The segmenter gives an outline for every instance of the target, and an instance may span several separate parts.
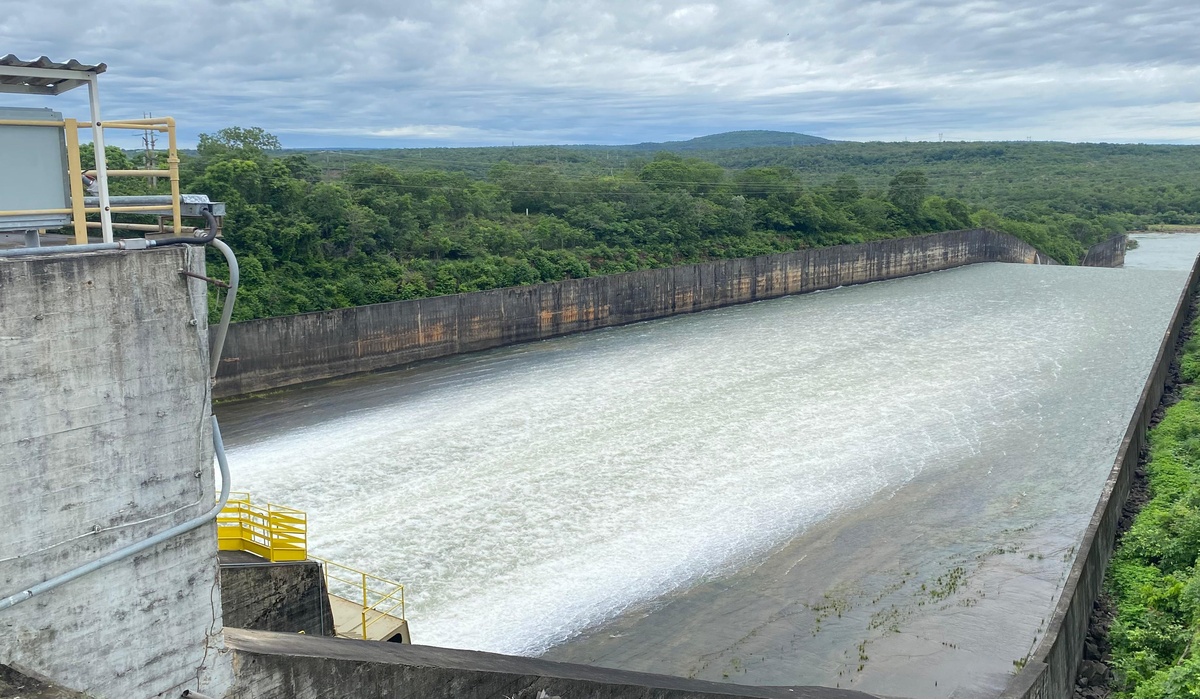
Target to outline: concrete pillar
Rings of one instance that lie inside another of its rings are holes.
[[[211,510],[215,499],[204,283],[178,274],[182,268],[203,272],[203,249],[180,246],[156,250],[0,258],[0,508],[0,597],[4,597]],[[220,593],[218,589],[215,525],[209,525],[0,613],[0,663],[101,699],[137,699],[177,695],[186,688],[219,698],[231,684],[231,666],[223,647]]]

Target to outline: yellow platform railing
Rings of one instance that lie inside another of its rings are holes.
[[[313,556],[312,559],[322,563],[327,587],[330,594],[362,606],[361,623],[356,633],[360,633],[363,640],[370,639],[370,626],[379,622],[386,622],[387,618],[405,620],[405,609],[404,586],[393,581],[340,564]]]
[[[68,180],[70,191],[70,208],[26,210],[2,210],[0,215],[57,215],[70,214],[76,244],[86,244],[88,240],[86,214],[102,212],[100,207],[85,207],[82,170],[78,134],[80,123],[75,119],[51,120],[30,120],[9,119],[0,121],[0,126],[25,126],[63,128],[67,155]],[[93,125],[93,129],[120,129],[165,132],[168,136],[167,170],[106,170],[107,177],[168,177],[170,184],[170,204],[173,234],[179,235],[183,232],[180,199],[179,160],[177,149],[175,121],[172,117],[152,117],[148,118],[104,121]],[[108,213],[138,213],[162,211],[164,206],[129,205],[108,207]],[[113,223],[112,227],[122,227],[121,223]],[[92,176],[96,171],[87,171]]]
[[[262,506],[252,504],[248,493],[231,493],[229,501],[218,516],[218,549],[226,551],[246,551],[273,562],[307,560],[307,515],[302,511],[270,504]]]
[[[384,624],[380,632],[386,634],[393,630],[386,627],[397,620],[405,621],[405,601],[403,585],[376,575],[308,554],[307,549],[307,515],[303,511],[271,504],[254,505],[248,492],[232,492],[226,505],[218,516],[218,549],[224,551],[245,551],[274,562],[314,560],[321,563],[328,593],[361,609],[359,624],[346,624],[356,638],[370,639],[373,625]]]

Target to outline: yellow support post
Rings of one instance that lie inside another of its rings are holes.
[[[368,640],[367,627],[367,615],[369,602],[367,588],[367,576],[365,572],[362,575],[363,612],[362,610],[362,636],[363,640]]]
[[[181,235],[182,224],[181,219],[179,169],[179,160],[177,152],[175,122],[173,118],[165,117],[168,136],[168,164],[172,203],[173,230],[175,235]]]
[[[72,220],[74,231],[75,244],[84,244],[88,243],[87,234],[86,216],[84,212],[84,198],[81,161],[80,157],[78,135],[78,124],[76,119],[64,119],[65,136],[68,158],[68,173],[72,211]]]

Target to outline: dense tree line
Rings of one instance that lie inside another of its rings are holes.
[[[690,263],[708,259],[749,256],[979,226],[1008,230],[1064,263],[1076,263],[1088,245],[1147,221],[1183,222],[1200,212],[1200,196],[1193,187],[1162,185],[1153,197],[1143,192],[1103,202],[1084,184],[1053,207],[1036,199],[1037,183],[1003,198],[950,195],[943,177],[910,157],[907,144],[851,144],[851,148],[882,155],[868,163],[830,165],[848,157],[818,153],[847,144],[688,153],[642,153],[617,161],[601,149],[425,149],[398,163],[388,160],[395,151],[333,154],[280,152],[278,139],[260,129],[232,128],[201,137],[198,149],[183,162],[183,188],[227,203],[225,235],[240,257],[244,289],[235,318],[246,319]],[[955,146],[972,151],[971,162],[1002,157],[982,147]],[[148,186],[139,180],[122,180],[123,193],[140,193]],[[132,166],[131,155],[112,149],[113,167]],[[216,275],[224,274],[221,259],[211,259]],[[789,157],[827,160],[790,164]],[[1095,174],[1092,184],[1101,188],[1107,177]],[[468,169],[465,154],[478,156]],[[1002,178],[1017,180],[1019,168]]]

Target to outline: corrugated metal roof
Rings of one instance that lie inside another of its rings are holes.
[[[55,62],[44,56],[32,61],[24,61],[11,54],[0,58],[0,92],[16,92],[38,94],[58,94],[85,83],[84,74],[98,74],[106,71],[107,66],[102,63],[93,65],[81,63],[73,58],[64,63]],[[12,71],[5,68],[34,69],[35,74],[38,70],[55,71],[59,74],[30,75],[28,70]],[[63,71],[82,74],[78,80],[62,76]],[[24,73],[17,75],[12,73]]]

